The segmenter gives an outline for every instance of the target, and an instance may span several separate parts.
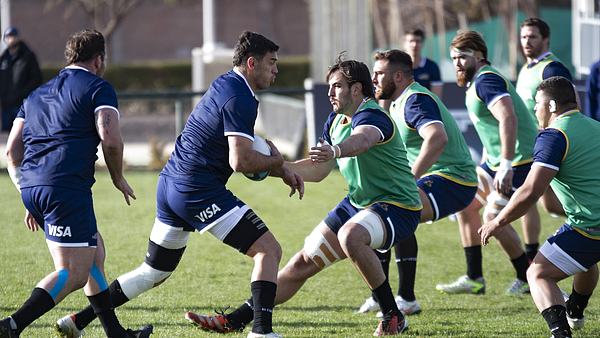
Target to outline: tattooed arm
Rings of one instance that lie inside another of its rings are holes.
[[[108,108],[104,108],[96,111],[96,126],[98,134],[102,142],[102,148],[105,161],[115,187],[122,192],[128,205],[130,204],[129,196],[136,199],[132,189],[123,176],[123,143],[118,122],[118,114],[115,110]]]

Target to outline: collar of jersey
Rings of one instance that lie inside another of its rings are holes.
[[[235,67],[234,66],[233,70],[236,74],[242,78],[248,87],[253,96],[254,98],[255,96],[255,94],[247,81],[247,80],[243,74]]]
[[[475,73],[473,77],[466,85],[467,88],[470,88],[471,85],[475,79],[482,69],[483,68],[488,65],[484,65],[480,67]]]
[[[83,67],[74,65],[70,65],[64,68],[67,69],[76,69],[83,70],[89,72],[90,72],[89,70]]]
[[[550,51],[548,51],[542,55],[538,58],[534,59],[527,67],[530,68],[534,66],[544,59],[552,54]]]

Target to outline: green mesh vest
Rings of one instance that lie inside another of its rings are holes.
[[[396,123],[401,136],[407,151],[409,163],[412,168],[421,150],[423,139],[419,134],[417,130],[406,125],[405,118],[405,106],[408,99],[411,95],[420,93],[431,96],[436,102],[440,111],[443,125],[447,135],[448,141],[442,153],[436,162],[427,172],[425,176],[431,174],[435,174],[443,177],[460,184],[468,186],[477,186],[478,182],[475,169],[476,167],[464,138],[455,120],[451,114],[441,101],[428,90],[417,82],[412,82],[405,91],[399,101],[395,103],[390,113]]]
[[[520,71],[516,85],[516,90],[523,101],[535,122],[537,121],[534,110],[536,89],[539,84],[543,81],[543,71],[548,64],[555,61],[561,62],[554,54],[550,54],[531,68],[527,68],[527,64],[524,65]]]
[[[394,126],[394,134],[389,140],[376,144],[363,154],[353,157],[343,157],[336,160],[342,174],[349,184],[349,191],[348,196],[351,203],[358,208],[365,208],[377,202],[386,202],[410,210],[421,210],[422,206],[416,184],[406,158],[406,151],[396,126]],[[342,124],[341,121],[344,115],[339,114],[333,121],[329,133],[334,144],[338,144],[351,135],[352,130],[351,123]],[[374,99],[370,99],[359,109],[362,111],[368,109],[377,110],[386,115],[393,122],[388,113],[375,103]]]
[[[477,132],[487,153],[486,161],[489,167],[495,170],[498,166],[500,162],[501,152],[501,145],[499,131],[499,121],[495,118],[482,100],[477,96],[474,84],[476,80],[474,79],[466,93],[466,108]],[[476,78],[486,73],[494,73],[501,77],[505,82],[513,103],[515,113],[518,120],[518,129],[517,138],[515,146],[515,156],[512,162],[513,166],[521,165],[532,162],[533,148],[537,132],[537,128],[530,115],[525,105],[518,95],[513,85],[497,71],[490,66],[486,65],[477,73]]]
[[[568,217],[566,222],[587,236],[600,240],[600,141],[600,123],[582,115],[579,111],[575,110],[561,116],[550,124],[549,128],[559,129],[567,138],[567,150],[556,176],[552,181],[551,186],[563,206]]]

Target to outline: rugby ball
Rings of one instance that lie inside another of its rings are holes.
[[[270,156],[271,154],[270,148],[267,142],[260,136],[255,134],[254,136],[253,149],[254,150],[266,155]],[[244,173],[245,176],[251,180],[256,181],[261,181],[265,179],[269,175],[269,171],[259,173]]]

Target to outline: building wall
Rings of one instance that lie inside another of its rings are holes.
[[[165,0],[150,0],[142,3],[126,16],[112,37],[109,46],[109,62],[131,63],[138,61],[163,60],[190,60],[192,48],[202,46],[202,0],[178,1],[178,4],[170,5]],[[309,55],[309,3],[303,0],[216,0],[215,4],[216,24],[216,40],[231,49],[236,43],[238,37],[243,30],[250,30],[260,32],[280,45],[280,56]],[[50,9],[45,8],[45,0],[12,0],[11,5],[11,24],[19,29],[21,38],[35,51],[41,63],[64,63],[64,45],[70,34],[82,28],[93,28],[92,20],[78,7],[71,13],[65,14],[65,3]]]

